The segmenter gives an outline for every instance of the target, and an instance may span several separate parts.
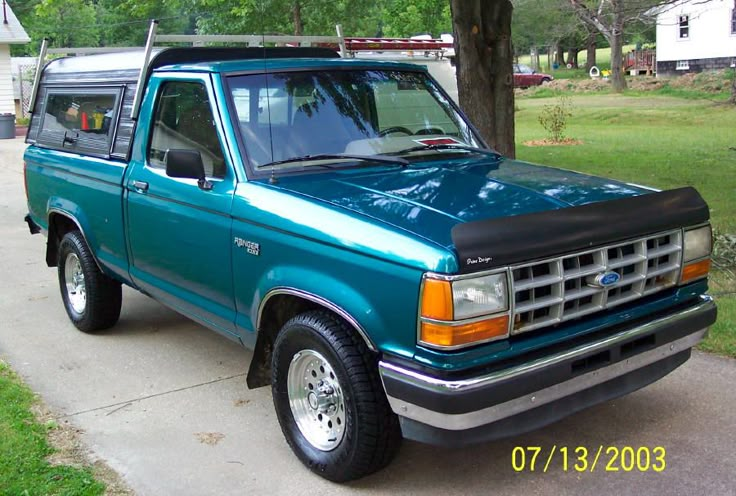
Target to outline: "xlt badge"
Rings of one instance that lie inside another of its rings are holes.
[[[260,255],[260,247],[259,243],[253,242],[254,241],[245,240],[236,236],[234,239],[234,243],[237,247],[241,248],[245,248],[247,250],[248,254],[258,256]]]

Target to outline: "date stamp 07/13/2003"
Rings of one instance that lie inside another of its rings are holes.
[[[560,468],[564,472],[572,471],[579,472],[592,472],[599,470],[610,472],[663,472],[666,468],[666,449],[661,446],[650,447],[644,446],[639,447],[625,446],[621,447],[600,445],[589,448],[582,446],[573,447],[553,445],[550,449],[537,446],[517,446],[513,448],[511,455],[511,464],[514,471],[519,472],[546,472]]]

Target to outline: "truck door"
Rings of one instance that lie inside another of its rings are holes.
[[[145,113],[147,102],[152,102],[150,94],[143,106],[136,134],[136,150],[127,180],[127,228],[131,262],[130,274],[133,281],[142,289],[163,302],[220,332],[233,335],[235,316],[231,253],[231,205],[236,182],[235,174],[222,145],[222,132],[209,75],[189,75],[185,78],[153,76],[148,92],[156,92],[154,112]],[[189,150],[198,152],[204,165],[206,184],[194,179],[169,177],[165,171],[168,150]]]

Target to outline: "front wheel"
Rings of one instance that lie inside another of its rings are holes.
[[[394,457],[400,445],[401,435],[398,419],[391,410],[384,393],[378,376],[376,359],[363,342],[343,321],[327,311],[312,311],[297,316],[286,323],[276,339],[272,361],[272,387],[275,409],[286,440],[299,459],[310,469],[324,478],[338,482],[353,480],[375,472],[386,466]]]
[[[92,332],[112,327],[117,321],[121,310],[122,294],[121,284],[105,275],[100,271],[84,238],[79,231],[73,231],[66,234],[60,242],[58,253],[58,275],[61,294],[66,311],[70,319],[78,329],[84,332]]]

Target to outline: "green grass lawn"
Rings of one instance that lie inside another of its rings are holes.
[[[95,480],[89,470],[60,465],[49,465],[46,457],[54,452],[47,442],[47,430],[54,427],[41,425],[30,410],[35,400],[33,394],[4,363],[0,360],[0,494],[24,496],[47,495],[89,496],[102,494],[105,488],[103,484]]]
[[[547,56],[545,52],[539,55],[540,67],[540,72],[549,72],[558,78],[567,78],[588,77],[588,73],[584,69],[574,70],[568,70],[565,66],[558,69],[551,69],[547,63]],[[606,69],[610,69],[610,47],[596,49],[596,61],[597,67],[601,70]],[[583,49],[578,55],[578,65],[584,68],[587,61],[587,52]],[[531,55],[523,55],[518,57],[519,63],[530,65],[531,59]],[[623,53],[626,54],[635,48],[635,44],[623,46]],[[567,57],[567,51],[564,56]]]
[[[517,98],[517,157],[522,160],[556,166],[665,189],[675,188],[688,185],[696,187],[710,205],[712,222],[716,230],[723,233],[736,233],[736,149],[736,107],[709,101],[658,96],[600,95],[579,95],[571,94],[573,116],[569,120],[566,136],[583,141],[579,146],[526,146],[522,142],[547,138],[538,118],[543,106],[555,102],[554,98]],[[736,357],[736,284],[731,276],[716,274],[712,287],[719,304],[719,320],[702,346],[706,350]]]

